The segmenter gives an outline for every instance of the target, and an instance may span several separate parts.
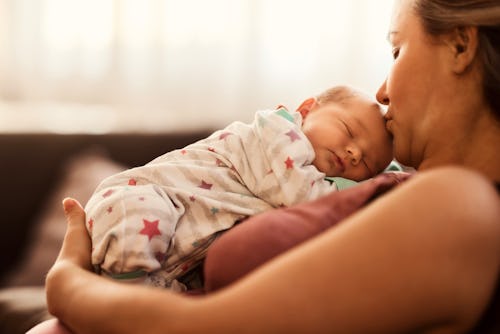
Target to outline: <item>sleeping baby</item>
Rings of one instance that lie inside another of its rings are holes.
[[[140,167],[130,169],[105,179],[98,187],[86,206],[87,228],[92,240],[92,262],[98,272],[105,276],[183,291],[195,287],[186,277],[202,262],[211,243],[223,232],[248,217],[267,210],[312,200],[374,176],[384,170],[393,159],[391,138],[386,130],[381,108],[365,95],[349,87],[339,86],[329,89],[317,96],[305,100],[294,112],[281,106],[273,110],[258,111],[250,124],[235,122],[205,138],[184,148],[167,153]]]

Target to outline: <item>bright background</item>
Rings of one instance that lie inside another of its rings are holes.
[[[101,133],[113,131],[155,132],[223,126],[234,120],[250,121],[256,110],[283,104],[293,109],[304,99],[332,85],[347,84],[355,86],[373,95],[385,77],[391,63],[390,48],[386,38],[393,0],[94,0],[0,0],[0,132],[78,132]]]

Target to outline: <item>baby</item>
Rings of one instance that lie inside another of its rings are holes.
[[[353,183],[372,177],[385,169],[393,159],[391,138],[386,130],[381,108],[365,95],[349,87],[341,86],[329,89],[318,96],[305,100],[294,113],[281,106],[276,109],[256,112],[253,123],[235,122],[205,138],[184,148],[167,153],[142,166],[128,170],[105,179],[98,187],[86,206],[87,226],[93,244],[92,263],[101,274],[119,279],[143,282],[150,285],[167,287],[177,290],[186,290],[181,278],[201,263],[209,246],[219,234],[245,218],[270,209],[312,200]]]

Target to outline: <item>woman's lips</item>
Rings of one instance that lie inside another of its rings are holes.
[[[388,119],[387,121],[386,119],[385,126],[387,131],[392,134],[392,125],[393,121],[392,119]]]
[[[385,121],[385,126],[388,132],[390,132],[392,135],[392,125],[393,121],[392,116],[389,110],[385,115],[384,117]]]

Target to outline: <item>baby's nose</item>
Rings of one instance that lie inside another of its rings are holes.
[[[360,161],[362,157],[362,155],[361,151],[358,147],[354,146],[347,148],[348,158],[353,165],[357,165]]]

